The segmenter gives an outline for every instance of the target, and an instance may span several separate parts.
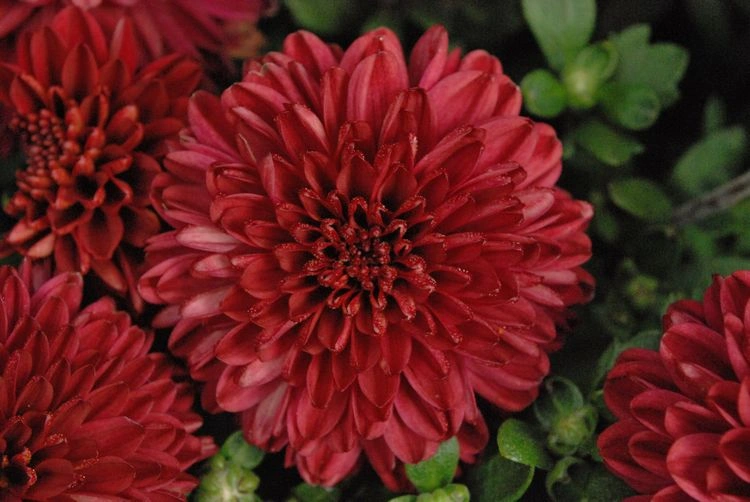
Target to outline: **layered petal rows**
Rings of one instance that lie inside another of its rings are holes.
[[[600,435],[598,445],[606,466],[649,500],[662,500],[737,501],[750,499],[750,365],[750,271],[740,271],[725,278],[716,277],[704,296],[702,302],[686,300],[672,304],[664,318],[664,332],[659,351],[632,349],[623,353],[608,376],[604,390],[606,403],[619,420]]]
[[[146,300],[167,305],[155,322],[173,328],[169,348],[188,363],[192,377],[205,383],[202,402],[208,410],[239,412],[247,440],[269,450],[286,447],[288,465],[296,464],[308,482],[335,484],[355,468],[363,453],[388,485],[395,488],[404,480],[398,466],[430,457],[442,440],[458,435],[464,461],[484,447],[488,434],[474,394],[509,412],[529,405],[549,368],[547,352],[559,343],[556,327],[565,323],[569,306],[587,300],[593,280],[580,266],[590,257],[590,242],[584,232],[593,211],[554,186],[561,169],[561,147],[551,127],[518,116],[522,96],[496,59],[483,51],[449,51],[446,31],[436,26],[420,39],[406,62],[399,40],[386,28],[369,32],[343,52],[304,31],[288,36],[281,51],[249,63],[244,79],[216,98],[200,92],[190,100],[189,129],[153,183],[154,206],[175,229],[149,241],[150,268],[139,285]]]
[[[108,35],[113,35],[120,20],[126,19],[132,24],[134,39],[133,50],[142,63],[170,53],[177,53],[197,58],[201,57],[201,52],[217,53],[227,41],[222,22],[232,21],[255,22],[272,3],[267,0],[213,0],[206,2],[197,2],[193,0],[0,0],[0,39],[16,35],[24,31],[37,29],[49,23],[59,11],[68,6],[73,6],[83,9],[96,18]]]
[[[0,499],[11,500],[181,500],[196,484],[196,479],[184,472],[188,467],[211,454],[215,448],[211,439],[191,434],[201,425],[201,418],[192,411],[193,397],[191,388],[164,354],[148,354],[153,336],[132,325],[127,313],[117,312],[111,299],[102,299],[81,310],[82,280],[80,274],[68,273],[48,279],[27,264],[19,272],[9,267],[0,267]]]
[[[53,256],[58,271],[92,271],[113,290],[123,294],[130,292],[137,307],[140,301],[135,291],[136,271],[142,260],[142,250],[147,239],[159,231],[161,222],[150,206],[149,189],[152,179],[161,170],[158,161],[165,151],[164,141],[174,137],[184,125],[187,98],[202,77],[198,65],[180,56],[167,56],[142,67],[137,65],[132,27],[127,20],[121,22],[109,42],[93,17],[73,6],[58,13],[50,25],[22,38],[18,45],[18,65],[0,65],[0,99],[14,115],[9,125],[18,134],[27,164],[17,175],[17,190],[5,207],[6,213],[19,220],[4,240],[4,244],[34,260]]]

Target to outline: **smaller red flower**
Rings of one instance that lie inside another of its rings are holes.
[[[133,325],[127,313],[115,311],[112,299],[104,298],[80,311],[82,280],[80,274],[66,273],[47,280],[27,264],[19,272],[7,266],[0,268],[0,500],[180,500],[196,485],[197,481],[184,470],[213,453],[216,448],[210,438],[192,435],[201,424],[201,417],[192,411],[193,390],[164,354],[148,353],[152,343],[152,335]]]
[[[112,289],[122,294],[130,292],[136,308],[141,304],[134,284],[145,241],[160,229],[160,220],[151,208],[149,189],[152,178],[160,171],[158,160],[164,153],[163,141],[176,137],[185,119],[187,98],[202,77],[198,65],[179,56],[167,56],[137,70],[132,29],[125,20],[120,24],[109,45],[96,20],[84,11],[71,7],[59,13],[50,26],[23,37],[18,47],[18,66],[0,65],[0,102],[5,102],[12,113],[11,126],[19,135],[21,146],[26,158],[26,168],[17,173],[17,189],[4,210],[19,221],[4,239],[16,251],[35,259],[53,256],[58,270],[88,272],[90,268]]]
[[[701,302],[686,300],[672,304],[664,318],[665,333],[658,352],[633,348],[622,354],[608,376],[603,390],[606,403],[619,420],[600,435],[598,446],[607,467],[645,497],[635,497],[631,500],[666,500],[733,501],[750,500],[750,319],[750,271],[742,271],[725,278],[716,277]]]
[[[148,61],[172,52],[199,58],[202,53],[219,53],[227,41],[227,36],[222,29],[222,23],[233,21],[255,22],[276,4],[270,0],[215,0],[200,2],[193,0],[159,0],[155,1],[137,0],[0,0],[0,39],[12,36],[27,30],[35,30],[50,22],[56,13],[68,6],[74,6],[85,10],[97,19],[107,34],[112,35],[121,19],[128,19],[134,27],[135,50],[141,61]]]

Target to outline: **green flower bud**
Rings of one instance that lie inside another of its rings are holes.
[[[470,502],[470,494],[469,490],[467,486],[462,484],[456,484],[452,483],[441,489],[448,495],[450,502]]]
[[[548,437],[548,448],[553,452],[559,455],[572,455],[593,434],[598,420],[598,415],[595,408],[590,405],[586,405],[566,415],[560,416],[553,424]]]
[[[593,107],[598,102],[600,86],[614,73],[617,66],[617,53],[613,45],[607,41],[594,45],[588,46],[581,50],[574,60],[563,69],[562,76],[562,82],[567,92],[569,105],[574,108],[585,109]]]
[[[260,463],[263,457],[263,452],[257,448],[246,443],[239,431],[230,436],[225,442],[219,452],[208,461],[208,471],[202,476],[200,484],[195,494],[194,500],[198,502],[221,502],[225,501],[248,502],[257,502],[261,500],[255,493],[260,481],[259,477],[251,470]]]
[[[658,298],[657,292],[659,284],[657,279],[651,276],[643,275],[638,275],[630,280],[627,284],[625,289],[629,300],[634,307],[640,310],[645,310],[654,306]]]

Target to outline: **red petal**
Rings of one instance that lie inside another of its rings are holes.
[[[436,110],[437,119],[436,123],[437,135],[441,136],[458,127],[475,125],[479,124],[493,115],[498,100],[500,83],[498,77],[479,71],[464,71],[447,76],[438,82],[428,93],[432,107]]]
[[[302,64],[312,75],[317,80],[331,67],[337,66],[338,60],[331,49],[331,47],[315,35],[304,30],[300,30],[286,37],[283,44],[283,52]]]
[[[143,426],[129,418],[120,416],[121,417],[104,418],[87,422],[70,437],[74,439],[89,438],[96,440],[100,454],[126,458],[135,452],[145,437]]]
[[[666,456],[669,449],[672,444],[672,439],[667,436],[650,431],[644,430],[633,435],[628,442],[628,450],[634,461],[648,471],[652,473],[665,478],[669,478],[669,472],[666,465]]]
[[[326,408],[330,402],[336,390],[333,379],[333,373],[331,369],[331,354],[325,351],[313,357],[308,367],[306,379],[307,391],[312,405],[319,408]]]
[[[375,131],[379,131],[388,108],[398,93],[408,87],[408,79],[397,57],[388,52],[380,52],[368,57],[358,64],[352,73],[347,100],[347,119],[354,121],[360,120],[368,122]]]
[[[667,466],[672,477],[679,486],[689,495],[699,500],[707,500],[712,499],[707,491],[706,480],[706,474],[710,466],[720,459],[719,446],[720,436],[716,434],[702,433],[679,438],[670,448],[667,458]]]
[[[324,125],[328,136],[332,138],[337,137],[340,125],[344,122],[345,118],[347,98],[347,90],[349,79],[349,74],[340,68],[332,68],[323,75],[321,86],[322,116]]]
[[[398,459],[406,463],[415,464],[429,457],[435,453],[439,445],[439,441],[429,441],[415,434],[406,425],[398,414],[394,414],[392,418],[388,421],[385,431],[384,438],[386,442]]]
[[[598,438],[597,445],[607,467],[619,477],[623,479],[639,493],[653,493],[660,489],[673,484],[673,480],[669,477],[660,476],[643,468],[634,461],[629,452],[628,443],[633,435],[643,431],[643,427],[634,420],[624,420],[616,423],[603,431]]]
[[[719,446],[719,450],[724,460],[735,474],[746,483],[750,483],[750,459],[748,456],[747,448],[750,443],[750,429],[745,428],[728,431],[721,439]]]
[[[88,46],[78,45],[68,55],[62,69],[62,83],[67,95],[80,100],[92,94],[95,88],[99,83],[99,71],[94,55]]]
[[[198,91],[191,97],[188,109],[188,118],[192,129],[197,138],[200,138],[201,142],[229,154],[233,154],[235,150],[233,146],[234,142],[230,132],[232,128],[228,124],[219,99],[204,91]]]
[[[99,24],[93,16],[85,10],[73,6],[65,8],[59,13],[54,18],[51,25],[56,34],[62,38],[69,49],[79,44],[84,44],[88,46],[94,55],[98,63],[102,64],[108,59],[109,54],[104,34]]]
[[[445,412],[435,408],[423,400],[408,384],[402,383],[401,388],[396,398],[395,403],[396,410],[406,426],[421,437],[433,441],[439,441],[445,438],[448,431],[448,420]]]
[[[630,403],[630,410],[632,414],[641,424],[655,432],[666,435],[665,423],[665,415],[668,409],[674,404],[679,402],[689,400],[683,395],[678,393],[660,389],[651,389],[643,392],[635,396]]]
[[[409,70],[410,82],[412,86],[418,86],[424,89],[430,89],[443,75],[445,69],[448,53],[448,38],[447,31],[441,25],[435,25],[428,29],[419,39],[412,50],[409,61]]]
[[[235,238],[212,226],[194,226],[190,225],[176,233],[176,240],[181,244],[192,249],[207,251],[214,253],[226,253],[235,249],[239,243]]]
[[[113,214],[108,214],[98,209],[93,212],[91,219],[87,222],[79,226],[76,230],[76,234],[81,245],[92,254],[94,258],[105,260],[111,259],[124,234],[124,228],[119,215]]]
[[[362,392],[376,407],[381,408],[392,403],[398,391],[401,378],[400,375],[386,375],[378,365],[376,365],[366,371],[360,373],[358,377],[359,386]]]
[[[134,468],[122,459],[109,456],[98,458],[94,463],[85,466],[78,470],[77,474],[84,477],[85,481],[78,489],[80,491],[100,494],[104,495],[121,493],[131,486],[134,480],[136,474]]]

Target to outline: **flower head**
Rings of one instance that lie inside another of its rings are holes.
[[[227,40],[221,22],[232,21],[255,22],[272,3],[267,0],[214,0],[203,2],[190,0],[0,0],[0,39],[28,30],[35,30],[50,22],[57,12],[71,5],[84,9],[97,19],[107,34],[112,35],[121,19],[127,19],[132,23],[134,31],[134,44],[132,48],[143,63],[173,52],[197,58],[201,57],[201,52],[218,53]]]
[[[606,403],[619,420],[600,435],[598,445],[606,466],[640,493],[657,500],[681,500],[688,496],[700,501],[725,500],[743,500],[750,495],[750,462],[747,451],[750,441],[750,289],[750,272],[742,271],[725,278],[716,277],[701,301],[684,300],[673,304],[664,316],[664,334],[658,352],[640,349],[631,349],[623,353],[607,377],[604,392]]]
[[[3,500],[79,500],[83,499],[176,500],[188,493],[197,483],[185,470],[194,463],[212,454],[215,448],[212,441],[192,434],[201,424],[201,418],[191,410],[193,399],[191,388],[163,354],[148,354],[153,336],[132,325],[127,313],[115,311],[112,300],[105,298],[81,310],[82,280],[80,274],[68,273],[47,280],[26,264],[19,272],[9,267],[0,268],[0,495]]]
[[[275,451],[288,443],[287,458],[312,483],[334,484],[352,470],[363,452],[389,486],[397,486],[400,462],[415,463],[433,454],[442,440],[458,435],[465,461],[485,445],[488,432],[475,402],[475,392],[505,410],[521,410],[533,400],[549,367],[546,350],[556,342],[556,324],[565,322],[566,307],[586,299],[591,279],[579,266],[590,257],[590,243],[584,232],[591,215],[590,206],[553,187],[560,172],[561,147],[551,128],[518,116],[522,98],[495,58],[483,51],[449,51],[446,32],[437,26],[420,38],[407,63],[397,37],[383,28],[360,37],[344,53],[304,31],[289,35],[282,51],[250,63],[244,80],[225,91],[220,100],[199,92],[189,105],[190,133],[183,136],[182,149],[170,154],[153,186],[159,211],[176,230],[154,237],[148,248],[154,266],[143,277],[140,289],[148,301],[168,304],[156,323],[175,326],[169,348],[187,361],[193,377],[206,383],[202,397],[206,408],[240,413],[247,441]]]
[[[150,206],[149,185],[160,167],[157,161],[164,153],[163,141],[175,136],[184,124],[187,97],[195,88],[200,78],[199,66],[179,56],[167,56],[138,69],[132,49],[133,42],[131,26],[123,20],[109,44],[96,21],[85,12],[71,6],[59,13],[50,26],[24,37],[18,45],[18,66],[0,66],[0,98],[12,112],[11,127],[18,133],[27,166],[17,173],[17,190],[5,208],[6,212],[19,220],[6,237],[7,244],[23,254],[36,259],[53,256],[58,270],[88,272],[90,268],[112,289],[121,293],[131,292],[135,304],[139,302],[134,285],[145,240],[160,230],[160,221]]]

